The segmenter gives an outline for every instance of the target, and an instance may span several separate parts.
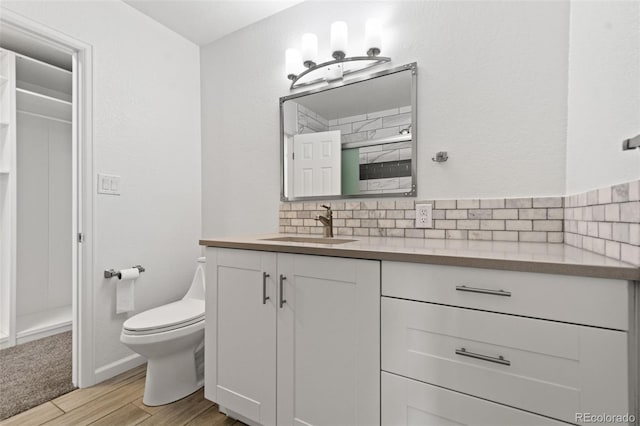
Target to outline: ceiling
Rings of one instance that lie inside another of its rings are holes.
[[[166,0],[124,0],[124,2],[195,43],[199,45],[205,45],[237,30],[247,26],[301,2],[302,0]]]

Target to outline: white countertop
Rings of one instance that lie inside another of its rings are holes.
[[[204,246],[316,255],[435,264],[546,273],[630,280],[640,281],[640,267],[636,266],[581,249],[558,243],[535,243],[407,238],[375,237],[357,237],[341,236],[333,239],[357,240],[341,244],[325,244],[302,242],[269,241],[264,239],[288,236],[318,238],[320,235],[280,234],[265,234],[218,238],[203,238],[199,243]]]

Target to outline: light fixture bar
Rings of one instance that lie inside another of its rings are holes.
[[[336,21],[331,26],[331,54],[334,59],[319,64],[317,59],[318,51],[318,37],[312,33],[303,33],[300,53],[296,50],[291,48],[286,50],[285,55],[286,59],[285,68],[287,78],[292,81],[289,90],[323,82],[333,82],[341,79],[346,75],[362,71],[391,61],[390,57],[380,57],[382,46],[382,26],[379,19],[369,19],[365,26],[365,38],[366,56],[357,56],[347,57],[348,43],[348,24],[343,21]],[[314,77],[308,75],[319,70],[323,71],[317,73],[319,77],[312,80],[304,81],[303,78],[309,79]],[[344,67],[345,63],[357,63],[355,67]],[[303,69],[298,69],[297,62],[301,62]]]
[[[293,89],[319,83],[326,81],[325,76],[319,78],[311,81],[297,83],[300,79],[310,73],[322,68],[335,64],[352,62],[367,61],[371,62],[371,63],[354,70],[344,70],[343,75],[347,75],[365,70],[384,63],[390,62],[391,58],[387,57],[373,56],[357,56],[353,57],[348,57],[341,59],[336,59],[312,66],[293,78],[289,89]]]

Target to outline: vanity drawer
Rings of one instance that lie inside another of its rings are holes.
[[[622,332],[479,311],[382,297],[382,370],[569,422],[575,421],[575,413],[581,412],[628,413],[627,334]]]
[[[567,424],[547,418],[466,395],[395,375],[382,372],[382,426],[419,425],[438,425],[501,426],[562,426]]]
[[[628,282],[619,280],[533,273],[398,262],[382,261],[382,294],[388,296],[532,317],[624,330],[628,330]]]

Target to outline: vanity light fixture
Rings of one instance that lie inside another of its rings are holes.
[[[348,44],[348,28],[346,23],[342,21],[334,22],[331,26],[331,48],[333,60],[317,64],[318,46],[318,39],[316,35],[311,33],[305,33],[302,37],[301,54],[298,50],[291,48],[285,50],[285,66],[287,78],[292,81],[290,89],[306,86],[325,81],[341,80],[346,75],[362,71],[390,61],[392,58],[380,56],[382,41],[381,31],[382,29],[380,21],[376,19],[369,19],[365,26],[365,32],[366,56],[347,56]],[[311,78],[312,74],[320,75],[315,78]]]

